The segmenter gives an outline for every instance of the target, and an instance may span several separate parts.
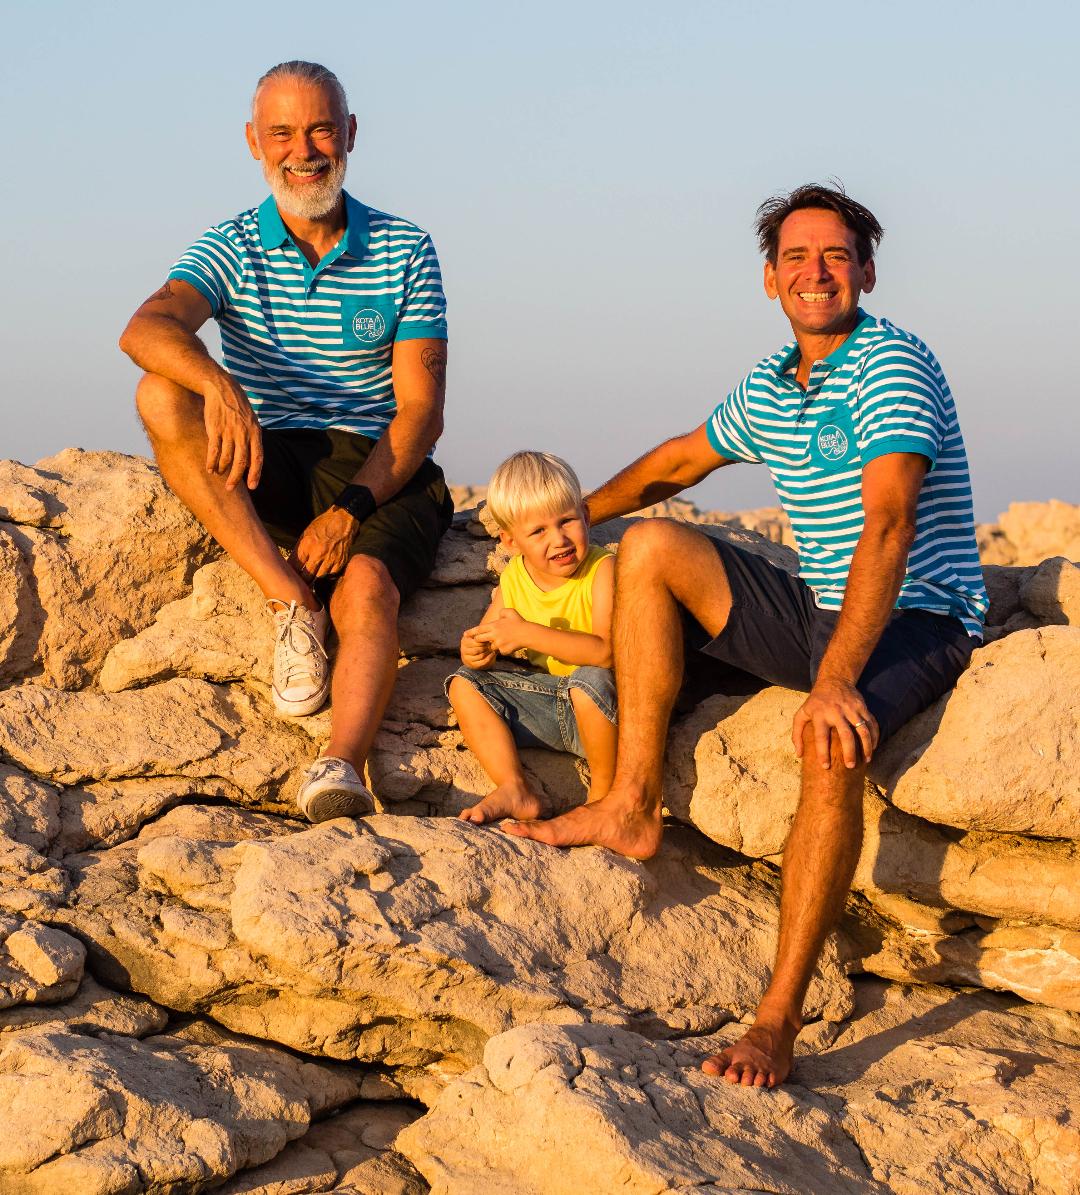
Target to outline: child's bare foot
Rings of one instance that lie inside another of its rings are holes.
[[[702,1068],[706,1073],[722,1077],[727,1083],[747,1086],[772,1088],[784,1082],[791,1072],[794,1041],[801,1027],[799,1023],[784,1017],[773,1017],[759,1012],[758,1018],[742,1037],[718,1053],[704,1060]]]
[[[460,811],[459,819],[481,824],[507,818],[531,820],[543,817],[548,810],[544,799],[523,782],[512,781],[498,787],[475,805]]]

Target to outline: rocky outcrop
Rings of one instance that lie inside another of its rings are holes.
[[[980,555],[984,563],[999,565],[1035,565],[1052,556],[1062,556],[1071,561],[1080,561],[1080,505],[1055,500],[1043,503],[1029,502],[1014,503],[1000,516],[997,524],[982,524],[976,529]]]
[[[767,1096],[716,1083],[698,1070],[700,1060],[732,1036],[654,1043],[617,1028],[594,1026],[529,1026],[510,1031],[488,1042],[481,1065],[451,1084],[428,1115],[404,1131],[398,1143],[431,1183],[434,1195],[457,1195],[480,1190],[528,1195],[576,1195],[580,1192],[766,1191],[794,1195],[963,1192],[980,1195],[1027,1191],[1063,1194],[1080,1188],[1080,1132],[1068,1108],[1080,1059],[1077,1023],[1019,1015],[998,999],[931,988],[912,990],[864,986],[860,1016],[829,1046],[798,1058],[795,1082]]]
[[[767,869],[749,870],[689,835],[674,833],[662,860],[645,866],[593,849],[569,855],[457,820],[386,817],[331,824],[266,840],[254,833],[232,842],[238,819],[217,839],[214,810],[206,810],[202,834],[193,837],[188,810],[186,833],[169,834],[174,813],[154,824],[152,836],[100,854],[68,858],[76,894],[64,922],[88,942],[97,972],[173,1008],[210,1016],[235,1031],[268,1038],[308,1053],[402,1066],[464,1067],[475,1063],[486,1039],[517,1024],[591,1021],[630,1026],[653,1037],[705,1031],[751,1012],[764,987],[774,945],[775,881]],[[850,1008],[850,988],[830,951],[810,995],[809,1016],[839,1020]],[[738,974],[713,947],[723,940],[741,958]]]
[[[165,487],[158,473],[142,460],[113,453],[85,453],[71,448],[30,468],[14,462],[0,462],[0,672],[0,683],[31,676],[59,688],[80,688],[93,679],[112,645],[148,625],[159,607],[184,593],[196,568],[214,554],[210,539],[177,499]]]
[[[688,692],[672,733],[665,782],[670,825],[661,855],[643,865],[594,849],[563,853],[448,818],[491,787],[462,740],[442,692],[463,627],[480,616],[505,559],[476,519],[463,514],[444,541],[432,579],[403,611],[398,681],[368,768],[383,815],[311,828],[294,816],[297,775],[327,739],[329,712],[288,723],[273,717],[268,698],[270,627],[256,587],[212,547],[144,461],[72,451],[34,467],[0,465],[0,1106],[15,1110],[0,1139],[0,1192],[152,1191],[453,1193],[642,1190],[1069,1192],[1076,1189],[1080,956],[1076,687],[1080,684],[1075,555],[1061,536],[1042,558],[1022,557],[1019,524],[1010,522],[1008,559],[986,566],[991,631],[959,685],[882,750],[865,789],[866,838],[846,919],[815,979],[793,1084],[776,1093],[731,1091],[696,1069],[702,1055],[738,1033],[766,983],[775,932],[779,859],[798,797],[798,768],[788,736],[801,695],[777,688],[732,697]],[[767,512],[693,516],[702,529],[794,569],[795,558]],[[525,761],[555,810],[583,800],[588,771],[570,758],[536,750]],[[628,519],[595,529],[597,542],[618,544]],[[652,513],[692,517],[673,504]]]

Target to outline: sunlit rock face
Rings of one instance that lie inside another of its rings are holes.
[[[328,740],[329,710],[291,722],[274,717],[268,695],[271,631],[257,587],[217,550],[144,459],[71,450],[32,467],[0,462],[0,1108],[0,1193],[148,1191],[458,1193],[714,1190],[1053,1193],[1080,1190],[1080,1144],[1072,1111],[1080,1102],[1080,867],[1078,527],[1065,503],[1015,505],[983,538],[991,604],[987,640],[954,690],[906,727],[876,758],[864,791],[866,836],[844,925],[828,945],[812,984],[792,1082],[773,1094],[730,1089],[699,1071],[701,1058],[739,1034],[766,985],[776,938],[780,859],[798,799],[799,772],[788,734],[802,695],[774,687],[733,695],[687,691],[671,730],[664,781],[669,827],[661,854],[643,865],[592,847],[565,853],[454,819],[491,786],[457,729],[442,692],[463,627],[479,618],[506,560],[476,513],[462,513],[444,541],[432,579],[402,610],[398,681],[368,767],[379,813],[311,828],[295,815],[299,776]],[[658,510],[794,569],[784,522],[775,512],[702,512],[674,501]],[[525,765],[557,810],[584,800],[587,770],[569,757],[530,750]],[[618,547],[628,519],[594,528],[594,540]]]

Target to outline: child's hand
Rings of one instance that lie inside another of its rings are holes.
[[[475,638],[488,645],[495,651],[503,655],[509,655],[527,646],[528,631],[534,624],[524,619],[514,610],[504,609],[497,618],[474,629]]]
[[[475,627],[466,630],[463,634],[460,645],[460,653],[463,664],[467,667],[478,669],[488,668],[496,660],[496,651],[488,644],[478,639],[475,633],[481,628]]]

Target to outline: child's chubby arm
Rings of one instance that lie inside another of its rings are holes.
[[[496,588],[486,612],[477,626],[465,630],[460,641],[460,655],[464,666],[479,670],[486,670],[492,667],[497,657],[497,652],[488,642],[478,637],[478,633],[488,624],[497,619],[504,610],[501,589]]]
[[[608,668],[612,666],[611,629],[614,587],[614,558],[608,557],[599,564],[593,582],[593,627],[591,633],[556,629],[526,620],[513,610],[504,608],[490,620],[486,617],[473,632],[496,653],[508,655],[522,648],[553,656],[570,664]]]

